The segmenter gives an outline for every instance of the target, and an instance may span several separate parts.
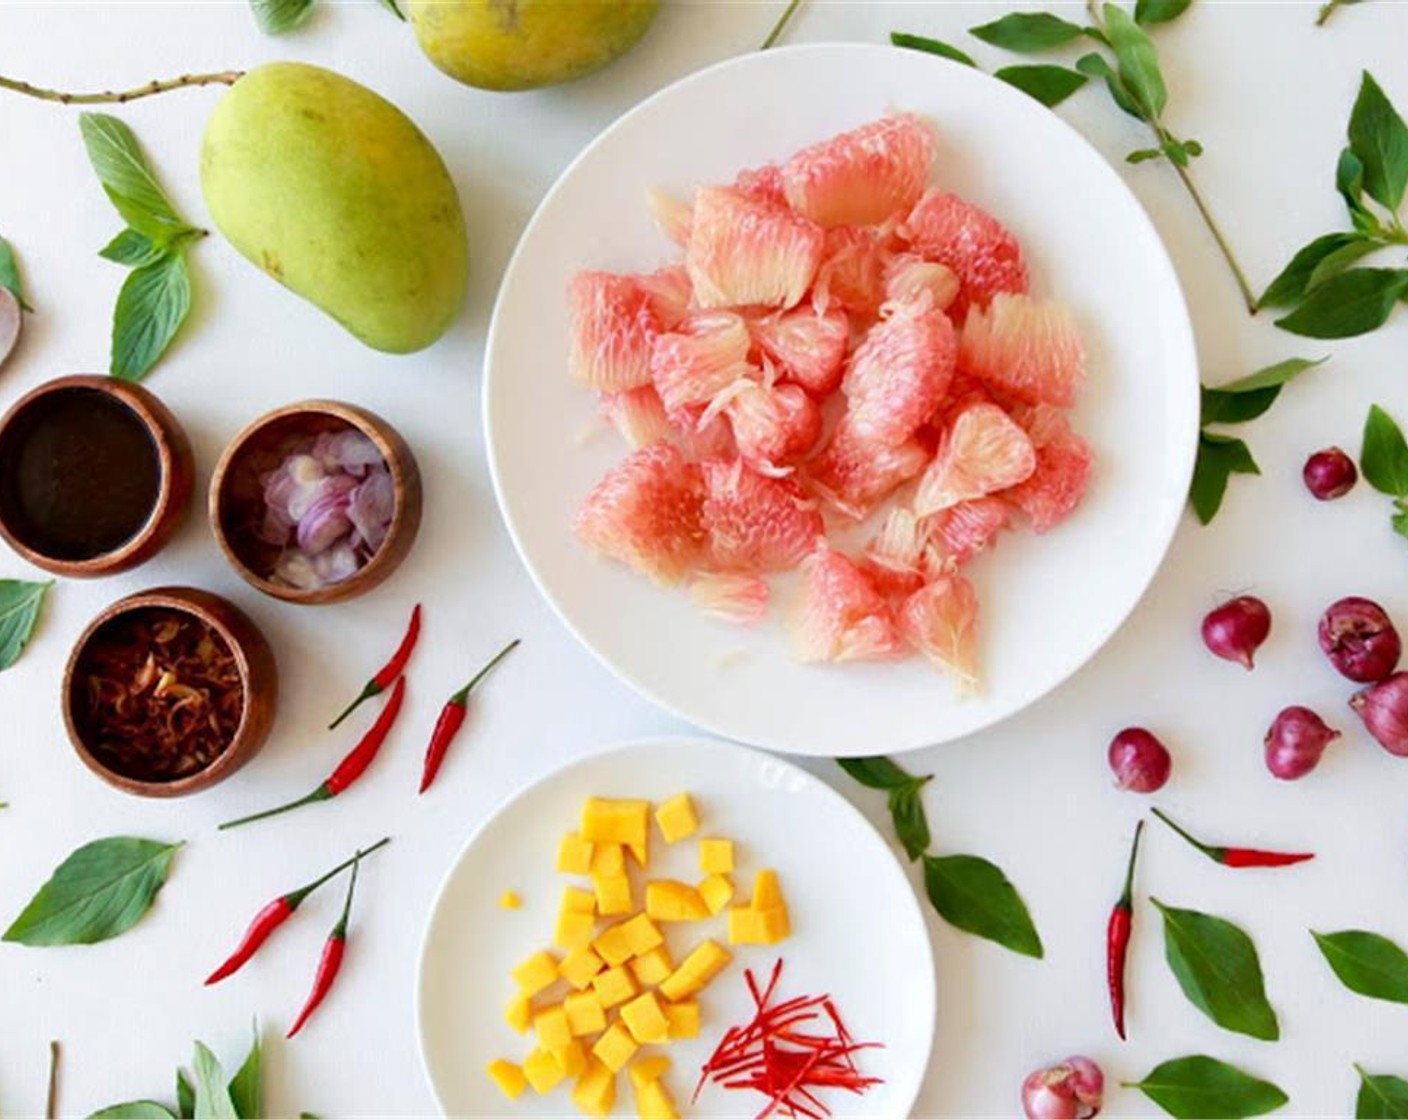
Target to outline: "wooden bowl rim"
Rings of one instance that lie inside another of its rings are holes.
[[[264,414],[240,429],[223,451],[212,474],[208,502],[208,513],[214,534],[228,562],[246,583],[274,599],[302,605],[321,605],[352,598],[375,585],[401,563],[405,556],[397,556],[391,544],[406,530],[409,503],[420,500],[420,483],[413,452],[395,427],[376,413],[355,404],[327,399],[313,399],[287,404]],[[224,484],[240,455],[260,432],[277,422],[301,415],[330,416],[358,429],[376,445],[389,469],[398,495],[385,539],[367,563],[348,579],[313,590],[291,588],[262,576],[247,566],[235,550],[225,529],[221,501]]]
[[[80,560],[67,560],[51,557],[37,550],[15,533],[0,509],[0,535],[22,558],[48,572],[73,578],[83,578],[116,573],[127,569],[133,557],[146,549],[173,511],[178,442],[188,442],[179,420],[150,390],[141,385],[105,375],[71,374],[52,379],[32,389],[13,404],[0,420],[0,444],[24,411],[47,396],[78,389],[96,391],[119,401],[138,417],[157,451],[159,467],[159,488],[148,518],[133,536],[113,550]]]

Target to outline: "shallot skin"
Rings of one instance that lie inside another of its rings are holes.
[[[1249,671],[1254,667],[1253,656],[1269,635],[1272,621],[1269,609],[1262,599],[1245,595],[1233,598],[1208,613],[1203,620],[1201,630],[1203,640],[1208,649],[1218,657],[1241,664]]]
[[[1302,471],[1302,478],[1308,490],[1317,500],[1326,501],[1341,497],[1349,492],[1357,482],[1358,472],[1353,460],[1340,447],[1331,447],[1316,452],[1308,457]]]
[[[1266,765],[1274,777],[1284,780],[1296,780],[1306,775],[1317,766],[1327,745],[1340,737],[1341,733],[1325,724],[1319,715],[1310,709],[1302,706],[1291,706],[1281,711],[1275,718],[1267,732],[1264,742]]]
[[[1340,599],[1327,608],[1319,621],[1317,635],[1320,647],[1336,670],[1348,679],[1360,683],[1369,683],[1385,679],[1397,668],[1402,650],[1400,636],[1388,615],[1376,602],[1363,597],[1351,596]]]
[[[1349,702],[1352,709],[1360,716],[1369,732],[1384,749],[1395,756],[1408,757],[1408,672],[1400,671],[1356,693]]]
[[[1103,1072],[1095,1062],[1083,1056],[1072,1056],[1055,1065],[1034,1071],[1024,1080],[1021,1091],[1023,1111],[1028,1120],[1089,1120],[1098,1114],[1103,1104]]]
[[[1151,793],[1163,787],[1168,781],[1171,770],[1171,756],[1164,744],[1148,730],[1136,727],[1122,729],[1112,739],[1106,757],[1116,780],[1117,787],[1123,790],[1140,793]]]

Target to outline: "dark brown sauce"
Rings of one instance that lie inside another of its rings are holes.
[[[98,390],[77,387],[39,397],[17,417],[0,447],[0,508],[16,536],[39,554],[58,560],[85,560],[111,553],[136,536],[148,520],[158,500],[161,483],[160,452],[140,417],[124,403]]]

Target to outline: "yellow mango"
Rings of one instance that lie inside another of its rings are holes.
[[[633,955],[629,939],[622,923],[607,928],[593,941],[593,947],[609,967],[622,964]]]
[[[636,1058],[628,1067],[628,1078],[633,1088],[638,1089],[644,1085],[662,1078],[671,1068],[671,1059],[665,1054],[654,1054]]]
[[[669,1036],[671,1040],[693,1039],[699,1036],[702,1023],[700,1004],[697,1000],[683,1000],[676,1002],[667,1002],[662,1007],[669,1025]]]
[[[609,1070],[614,1074],[623,1068],[640,1046],[628,1030],[619,1021],[611,1025],[601,1036],[592,1048],[592,1054]]]
[[[599,996],[594,992],[584,992],[568,994],[563,1003],[571,1034],[574,1038],[596,1033],[606,1028],[606,1016]],[[573,1071],[567,1071],[571,1076]]]
[[[654,986],[659,984],[675,970],[667,948],[663,944],[629,961],[629,966],[637,981],[643,986]]]
[[[710,915],[717,915],[728,905],[734,894],[734,887],[728,877],[722,874],[713,874],[706,877],[697,888],[707,907]]]
[[[710,939],[704,941],[691,952],[679,966],[674,973],[659,985],[660,994],[673,1003],[693,995],[704,988],[733,958],[728,950]]]
[[[546,1095],[562,1081],[565,1075],[551,1051],[539,1045],[530,1051],[526,1057],[522,1068],[526,1079],[538,1095]]]
[[[588,799],[583,810],[581,836],[593,843],[614,843],[627,845],[643,843],[648,833],[649,802],[642,800],[593,798]]]
[[[510,999],[505,1010],[505,1020],[509,1026],[519,1033],[525,1033],[531,1024],[532,1018],[532,1011],[530,998],[521,992]]]
[[[593,877],[600,876],[615,876],[625,874],[624,850],[621,844],[605,842],[594,844],[590,868],[590,873]]]
[[[502,893],[499,899],[499,905],[501,909],[510,910],[516,910],[521,908],[522,904],[521,897],[515,892],[510,890]]]
[[[643,837],[638,841],[633,841],[625,844],[625,849],[632,857],[640,869],[644,870],[648,869],[649,861],[649,842],[648,837]]]
[[[668,1090],[660,1078],[635,1088],[637,1115],[641,1120],[679,1120],[679,1114]]]
[[[592,979],[593,987],[604,1008],[612,1008],[628,1000],[637,994],[638,988],[634,978],[628,969],[623,966],[617,966],[604,971]]]
[[[779,907],[775,906],[762,910],[746,907],[736,907],[729,910],[729,941],[734,944],[774,945],[790,936],[790,917],[785,906]]]
[[[632,955],[637,956],[647,953],[664,944],[663,936],[648,914],[642,913],[621,924],[621,929],[630,947]]]
[[[537,1013],[533,1019],[533,1027],[540,1045],[550,1049],[568,1045],[573,1037],[566,1012],[563,1005],[554,1005]]]
[[[782,893],[778,873],[771,869],[765,869],[758,872],[755,878],[753,896],[750,905],[753,909],[764,910],[785,905],[785,900]]]
[[[554,944],[562,949],[575,950],[589,946],[592,942],[595,929],[595,919],[591,914],[574,911],[563,911],[559,916],[555,927]]]
[[[608,1116],[614,1106],[616,1094],[615,1074],[594,1057],[589,1057],[586,1070],[577,1081],[571,1095],[572,1101],[581,1111],[590,1116],[603,1117]]]
[[[587,1056],[584,1048],[579,1040],[574,1039],[565,1047],[553,1048],[551,1052],[555,1061],[565,1077],[576,1078],[583,1074],[587,1068]]]
[[[689,885],[673,880],[652,880],[646,886],[646,914],[655,921],[664,922],[693,921],[706,919],[711,916],[709,908],[697,889]]]
[[[530,997],[547,988],[556,980],[558,975],[557,960],[552,954],[545,951],[538,951],[513,970],[511,974],[518,985],[521,993]]]
[[[604,917],[630,913],[634,909],[630,880],[625,874],[605,876],[592,876],[598,910]]]
[[[594,915],[596,911],[596,899],[593,892],[577,887],[569,886],[564,889],[561,905],[561,912],[583,913],[589,915]]]
[[[556,863],[556,870],[564,874],[586,875],[590,873],[594,850],[592,843],[581,838],[576,832],[566,834],[559,846]]]
[[[588,987],[593,977],[603,969],[604,961],[590,948],[577,948],[567,954],[559,966],[559,975],[575,989],[580,990]]]
[[[691,799],[687,793],[681,793],[662,803],[655,811],[655,818],[661,833],[667,842],[672,844],[693,834],[699,828],[699,820]]]
[[[640,1044],[661,1043],[668,1041],[668,1021],[654,992],[646,992],[621,1007],[620,1019],[626,1026],[635,1040]]]
[[[717,838],[705,838],[700,840],[700,871],[707,875],[720,874],[731,874],[735,869],[735,861],[734,846],[732,840]]]
[[[527,1080],[521,1067],[514,1063],[503,1059],[496,1059],[487,1066],[488,1074],[509,1101],[516,1100],[523,1092],[527,1086]]]

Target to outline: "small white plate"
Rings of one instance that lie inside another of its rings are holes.
[[[782,751],[823,756],[890,752],[944,742],[989,726],[1037,700],[1088,661],[1133,610],[1165,554],[1184,505],[1197,441],[1198,375],[1190,322],[1173,268],[1147,216],[1107,161],[1056,115],[1026,95],[973,69],[913,51],[861,44],[826,44],[753,53],[702,71],[658,93],[613,124],[564,172],[531,221],[503,280],[487,344],[484,410],[490,461],[500,506],[519,551],[540,589],[576,636],[624,680],[677,715],[723,736]],[[595,397],[567,377],[566,285],[579,268],[646,272],[678,254],[653,227],[643,198],[654,185],[687,197],[697,185],[730,181],[740,169],[768,162],[897,108],[916,111],[934,122],[939,140],[935,180],[991,210],[1018,235],[1031,265],[1034,291],[1066,300],[1079,320],[1089,353],[1089,378],[1073,421],[1098,454],[1090,491],[1076,515],[1046,537],[1011,533],[971,567],[982,602],[983,694],[959,702],[943,678],[919,658],[897,665],[802,666],[791,661],[777,612],[757,629],[745,630],[703,617],[682,590],[662,590],[620,565],[595,559],[572,538],[571,520],[590,488],[628,449],[604,426],[584,442],[595,421]]]
[[[675,1065],[667,1081],[684,1115],[755,1116],[764,1099],[753,1093],[708,1087],[695,1106],[687,1107],[698,1071],[727,1027],[747,1020],[752,1012],[742,969],[766,972],[780,955],[785,961],[781,989],[785,996],[830,993],[855,1037],[886,1044],[859,1059],[863,1070],[885,1080],[862,1097],[834,1091],[825,1098],[837,1116],[907,1117],[928,1066],[935,1022],[935,985],[932,952],[916,895],[890,848],[860,814],[832,788],[792,765],[750,749],[713,741],[681,739],[632,743],[579,761],[518,793],[470,839],[443,883],[425,934],[420,963],[417,1011],[422,1059],[441,1110],[451,1116],[572,1115],[567,1082],[542,1099],[529,1090],[511,1105],[487,1077],[484,1066],[497,1057],[520,1062],[530,1043],[506,1025],[502,1012],[514,989],[508,971],[536,950],[549,946],[563,887],[575,881],[553,871],[560,836],[577,828],[583,802],[591,795],[662,800],[684,790],[693,795],[701,820],[701,834],[732,838],[737,852],[736,885],[745,899],[751,891],[752,874],[764,866],[778,869],[793,922],[793,936],[777,947],[734,947],[735,961],[700,995],[704,1019],[701,1037],[665,1048]],[[653,833],[650,876],[698,880],[698,847],[693,838],[668,847]],[[725,923],[720,919],[665,928],[676,959],[706,935],[726,944]],[[618,1080],[618,1114],[633,1115],[630,1087],[623,1074]],[[524,906],[514,912],[498,908],[505,889],[520,893]]]

